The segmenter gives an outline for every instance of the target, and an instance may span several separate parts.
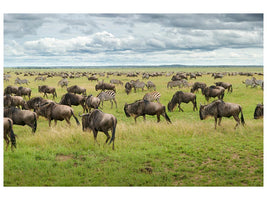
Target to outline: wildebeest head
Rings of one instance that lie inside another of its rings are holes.
[[[126,116],[128,117],[132,116],[129,114],[129,105],[126,103],[125,102],[124,111]]]
[[[205,112],[205,109],[206,105],[201,105],[200,103],[199,111],[199,115],[201,120],[204,120],[207,116]]]
[[[52,111],[52,107],[56,104],[53,102],[44,102],[46,103],[38,104],[38,106],[36,106],[34,110],[37,114],[38,115],[40,115],[48,118],[49,116],[50,118]]]
[[[168,107],[168,111],[171,112],[174,110],[175,106],[175,104],[171,101],[170,101],[167,106]]]
[[[263,104],[258,104],[255,109],[254,114],[254,119],[258,119],[262,117],[263,117],[264,107],[263,109]]]

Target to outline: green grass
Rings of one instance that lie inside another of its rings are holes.
[[[237,103],[242,106],[246,125],[234,130],[235,122],[233,118],[223,118],[221,127],[214,131],[214,118],[201,121],[197,112],[193,112],[191,103],[181,105],[185,112],[178,112],[178,109],[168,114],[173,123],[169,125],[161,116],[161,123],[156,123],[156,116],[147,116],[147,121],[143,122],[142,117],[138,118],[136,125],[133,118],[126,118],[123,109],[125,102],[130,103],[141,98],[148,91],[133,93],[127,96],[123,86],[117,86],[116,98],[118,103],[118,108],[110,109],[110,102],[105,102],[103,111],[115,115],[118,120],[115,143],[115,150],[113,151],[110,145],[104,145],[105,136],[101,131],[98,135],[99,146],[94,144],[92,132],[82,132],[81,127],[76,125],[75,120],[71,119],[72,126],[68,127],[65,121],[58,122],[57,126],[48,127],[48,121],[40,116],[36,134],[32,136],[30,127],[14,126],[14,132],[18,135],[17,142],[17,149],[13,152],[9,149],[4,152],[4,186],[263,186],[263,120],[253,120],[253,113],[257,103],[263,102],[263,91],[259,88],[247,88],[240,82],[248,78],[243,76],[225,76],[222,81],[233,83],[233,94],[225,94],[225,102]],[[166,105],[178,88],[170,89],[165,88],[170,77],[163,76],[149,79],[156,84],[158,91],[162,94],[161,103]],[[90,82],[84,77],[77,79],[70,79],[70,85],[78,84],[80,86],[87,88],[87,94],[99,94],[94,89],[96,82]],[[48,78],[45,84],[56,87],[58,96],[55,101],[59,102],[61,97],[67,90],[56,86],[61,77]],[[33,91],[32,96],[40,96],[36,88],[43,83],[33,81],[35,77],[25,77],[21,74],[19,78],[28,78],[31,82],[29,86]],[[195,81],[203,81],[210,85],[216,81],[209,75],[201,76]],[[251,71],[262,72],[261,68],[227,68],[227,70],[242,71]],[[125,82],[133,79],[124,76],[118,77],[109,76],[106,82],[113,78],[117,78]],[[198,108],[200,103],[206,103],[203,97],[199,92],[197,96]],[[179,69],[170,68],[168,69],[148,69],[156,71],[177,71]],[[9,84],[13,84],[16,77],[13,72],[9,83],[5,83],[5,87]],[[75,114],[82,113],[82,106],[74,107]],[[216,71],[219,69],[207,68],[201,68],[201,71]],[[127,69],[133,71],[143,71],[147,69]],[[189,70],[198,71],[193,68],[179,71]],[[180,89],[189,92],[188,88]],[[256,79],[263,79],[259,75]]]

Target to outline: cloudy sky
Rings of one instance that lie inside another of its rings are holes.
[[[150,65],[173,64],[198,65],[263,65],[263,14],[4,14],[4,66],[63,66],[130,65]]]

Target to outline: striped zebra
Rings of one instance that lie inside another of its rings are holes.
[[[152,102],[156,100],[159,104],[160,103],[159,100],[161,96],[162,95],[158,92],[156,91],[152,91],[154,92],[147,93],[144,95],[143,100],[149,101]]]
[[[115,95],[116,93],[112,90],[108,90],[100,92],[97,96],[100,100],[100,104],[102,101],[102,109],[103,107],[103,102],[106,101],[110,101],[111,103],[111,108],[113,108],[113,104],[112,100],[113,100],[116,106],[117,109],[117,103],[115,99]]]

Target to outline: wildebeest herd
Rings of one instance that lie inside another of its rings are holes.
[[[54,120],[56,126],[58,120],[61,121],[65,120],[71,126],[70,119],[73,116],[77,125],[81,125],[71,106],[81,106],[83,109],[83,114],[78,113],[82,120],[82,131],[92,130],[96,144],[98,131],[104,132],[107,137],[106,142],[113,143],[114,150],[115,133],[117,124],[117,118],[112,114],[102,112],[104,101],[110,101],[112,110],[114,102],[117,109],[116,92],[116,86],[124,86],[126,95],[130,95],[131,91],[137,92],[147,90],[148,92],[144,95],[142,99],[137,99],[132,103],[125,103],[123,110],[127,117],[133,116],[135,121],[141,115],[145,121],[147,115],[157,115],[157,122],[160,122],[160,116],[163,116],[168,123],[172,123],[166,111],[166,107],[160,103],[161,94],[156,90],[156,86],[150,79],[146,84],[143,80],[151,77],[164,76],[172,76],[171,80],[167,83],[166,89],[177,87],[181,88],[186,87],[191,92],[177,91],[175,92],[167,105],[167,110],[172,113],[178,104],[179,111],[185,112],[181,107],[181,103],[187,103],[192,102],[194,111],[198,111],[196,94],[200,91],[208,103],[211,97],[219,99],[205,105],[200,104],[199,111],[199,116],[202,121],[208,116],[214,117],[215,121],[215,130],[217,127],[217,119],[220,126],[222,117],[229,117],[233,116],[236,122],[235,129],[240,123],[244,126],[245,122],[241,106],[237,104],[223,101],[226,90],[228,94],[233,92],[233,87],[231,83],[219,81],[209,86],[204,82],[195,81],[194,83],[188,82],[188,78],[195,79],[203,74],[201,73],[179,73],[175,74],[171,73],[146,73],[140,74],[139,72],[129,73],[114,73],[106,72],[107,76],[116,76],[137,77],[142,74],[142,82],[138,79],[129,81],[124,84],[121,80],[111,79],[109,83],[102,81],[98,81],[99,78],[104,77],[106,73],[93,73],[89,74],[80,72],[82,73],[71,74],[65,73],[59,75],[63,78],[57,84],[62,88],[66,87],[66,92],[58,103],[53,101],[57,96],[56,87],[45,85],[38,85],[38,93],[43,93],[43,97],[30,97],[34,88],[20,87],[9,85],[4,90],[4,138],[6,142],[6,150],[11,140],[11,150],[16,146],[16,136],[13,130],[13,125],[27,125],[32,128],[32,133],[35,133],[37,129],[37,123],[39,116],[45,117],[48,121],[49,128],[51,125],[51,121]],[[97,81],[94,87],[96,91],[100,91],[96,97],[91,94],[87,95],[86,88],[75,85],[68,87],[69,83],[68,78],[78,78],[85,75],[89,81]],[[263,91],[264,82],[253,77],[242,82],[253,88],[259,85]],[[254,120],[263,117],[263,104],[258,104],[255,109],[254,114]],[[45,81],[49,78],[57,75],[49,73],[38,74],[34,81]],[[15,84],[29,84],[28,79],[15,78]],[[211,77],[222,79],[227,74],[211,73]],[[43,98],[48,98],[48,94],[52,94],[53,100]],[[4,80],[9,81],[10,76],[5,75]],[[37,74],[31,73],[26,76],[32,76]],[[112,131],[111,137],[107,131]],[[228,74],[230,77],[235,74]],[[250,76],[250,74],[245,75]]]

